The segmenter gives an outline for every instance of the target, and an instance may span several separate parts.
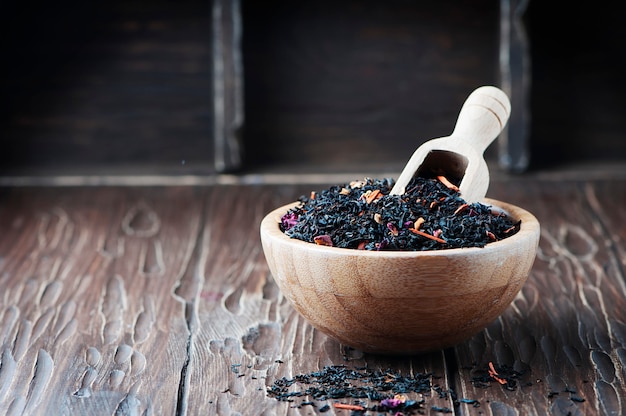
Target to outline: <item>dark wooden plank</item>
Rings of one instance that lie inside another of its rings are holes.
[[[328,171],[354,171],[364,165],[399,168],[422,141],[451,134],[461,105],[469,93],[479,86],[496,82],[498,39],[498,3],[493,1],[417,3],[398,1],[381,2],[373,1],[307,1],[303,2],[273,1],[269,3],[243,2],[246,127],[244,139],[247,164],[258,168],[270,168],[275,164],[288,164],[293,170]]]
[[[624,266],[624,205],[626,201],[626,185],[623,181],[531,183],[519,180],[495,185],[491,190],[495,196],[521,205],[535,214],[542,224],[542,236],[537,259],[528,281],[510,308],[482,333],[457,348],[456,353],[460,369],[459,387],[464,395],[481,398],[484,413],[494,415],[515,413],[528,414],[622,414],[624,410],[622,399],[626,393],[624,385],[626,375],[621,369],[624,364],[624,335],[626,320],[626,292]],[[478,369],[485,369],[490,361],[497,367],[508,366],[523,373],[516,389],[509,392],[493,381],[488,389],[475,388],[469,381]]]
[[[243,148],[241,142],[244,122],[243,89],[243,60],[241,46],[241,40],[243,28],[240,0],[212,0],[212,33],[213,125],[214,165],[217,172],[226,172],[241,169]]]
[[[438,383],[446,388],[447,376],[442,352],[408,359],[368,357],[356,351],[345,351],[338,343],[312,329],[280,295],[267,269],[258,238],[258,225],[262,216],[272,207],[293,200],[311,187],[220,186],[209,188],[24,188],[3,193],[0,225],[5,232],[0,240],[3,294],[0,321],[2,354],[0,410],[17,415],[25,408],[29,414],[63,413],[112,414],[205,412],[209,414],[255,414],[261,409],[278,414],[294,414],[290,404],[266,398],[264,389],[278,378],[316,370],[331,364],[390,368],[405,372],[433,372],[439,376]],[[432,398],[431,403],[444,407],[451,407],[449,398]],[[240,365],[242,378],[232,370]]]
[[[27,414],[135,414],[146,411],[156,414],[174,414],[177,405],[179,381],[186,358],[188,331],[183,304],[172,292],[189,264],[196,238],[201,204],[193,202],[202,195],[190,188],[165,190],[151,189],[38,189],[32,188],[3,193],[0,211],[0,260],[1,267],[0,330],[1,360],[0,413],[21,414],[22,409]]]
[[[499,165],[506,170],[514,172],[522,172],[526,170],[530,162],[529,146],[531,115],[530,111],[531,73],[531,54],[525,22],[523,18],[529,2],[525,0],[500,0],[499,71],[499,85],[509,96],[511,103],[511,114],[508,122],[499,137],[497,144]]]
[[[332,364],[395,370],[405,373],[432,372],[445,397],[438,397],[438,389],[425,396],[425,414],[440,414],[429,406],[452,407],[457,414],[621,414],[623,410],[626,347],[625,210],[626,184],[623,180],[542,180],[522,177],[493,181],[488,195],[527,208],[539,218],[543,227],[538,259],[522,292],[500,318],[481,333],[452,349],[411,357],[384,357],[347,349],[311,327],[288,304],[274,284],[262,254],[258,233],[259,220],[271,209],[327,184],[184,187],[3,188],[0,193],[0,322],[0,414],[114,414],[315,414],[313,407],[281,402],[266,396],[265,391],[276,379],[314,371]],[[498,368],[507,364],[522,372],[516,388],[508,391],[492,381],[489,388],[474,387],[471,379],[491,361]],[[452,392],[458,399],[479,400],[479,408],[462,402],[455,409]],[[347,414],[333,409],[328,414]]]
[[[212,191],[205,209],[207,221],[203,233],[202,252],[197,252],[205,268],[199,270],[198,283],[202,288],[193,303],[197,316],[191,333],[192,351],[188,381],[188,396],[183,398],[184,406],[201,414],[310,414],[314,410],[310,406],[296,407],[308,398],[297,398],[293,403],[279,402],[266,396],[266,389],[281,377],[293,378],[296,374],[306,374],[329,365],[367,366],[373,369],[392,368],[405,374],[419,372],[437,374],[441,379],[437,381],[446,389],[447,381],[443,352],[435,353],[421,357],[401,358],[366,356],[359,352],[347,350],[340,344],[316,330],[295,312],[278,290],[267,267],[260,245],[258,233],[258,225],[263,216],[272,209],[291,201],[315,188],[310,186],[266,186],[262,187],[220,187]],[[430,404],[451,408],[450,397],[430,399]],[[316,401],[318,408],[326,403],[333,405],[328,401]],[[331,410],[325,414],[336,414]]]
[[[532,119],[530,149],[532,155],[531,168],[551,167],[565,163],[578,163],[588,161],[626,161],[626,144],[622,133],[626,128],[626,120],[623,116],[626,112],[626,83],[622,82],[622,74],[626,72],[626,26],[622,24],[620,17],[600,7],[589,7],[582,3],[571,4],[566,7],[556,2],[547,3],[531,0],[525,17],[532,53],[532,81],[531,101]]]
[[[88,4],[72,0],[50,5],[42,3],[33,8],[12,2],[0,16],[4,59],[0,89],[2,95],[0,133],[3,148],[0,154],[0,173],[43,175],[53,173],[89,174],[131,169],[173,173],[212,172],[213,163],[211,81],[211,22],[210,3],[199,0],[177,3],[165,1],[111,2],[95,1]]]

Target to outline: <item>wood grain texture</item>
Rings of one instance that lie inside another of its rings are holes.
[[[512,393],[494,385],[489,389],[490,403],[484,414],[592,414],[615,415],[624,413],[626,391],[624,387],[624,334],[626,319],[626,303],[624,249],[624,208],[626,187],[623,182],[607,181],[600,183],[560,183],[551,186],[532,184],[523,192],[510,190],[516,184],[507,184],[507,189],[499,192],[510,194],[537,216],[542,224],[542,235],[537,260],[527,283],[511,307],[483,333],[457,348],[456,354],[460,365],[486,365],[488,361],[513,367],[524,374],[522,387]],[[467,395],[482,394],[467,382],[471,371],[461,371],[460,378],[462,391]]]
[[[213,120],[214,165],[217,172],[233,171],[241,168],[241,132],[244,123],[243,104],[243,66],[241,48],[242,25],[240,1],[236,0],[213,0],[211,16],[212,34]]]
[[[213,165],[211,82],[211,2],[193,0],[175,4],[167,1],[94,1],[87,4],[73,0],[64,0],[54,5],[41,3],[34,9],[11,1],[0,18],[2,26],[0,45],[5,54],[6,65],[2,66],[0,90],[4,99],[0,105],[0,131],[3,147],[0,157],[0,171],[22,174],[81,173],[146,170],[150,172],[157,167],[167,173],[211,172]]]
[[[108,190],[96,193],[77,190],[66,192],[50,189],[35,193],[25,192],[13,199],[10,212],[3,203],[1,222],[6,237],[2,239],[2,332],[2,394],[0,408],[9,409],[11,414],[50,414],[48,409],[57,409],[56,414],[134,414],[148,410],[156,414],[173,414],[176,408],[181,369],[185,360],[188,334],[183,305],[171,297],[176,278],[187,266],[188,254],[194,243],[198,220],[197,205],[178,206],[164,202],[158,192],[140,194]],[[180,192],[168,195],[176,200]]]
[[[481,85],[495,85],[498,47],[498,3],[493,1],[417,3],[398,1],[379,2],[375,1],[308,1],[296,3],[279,0],[267,4],[248,2],[242,4],[244,34],[242,46],[245,66],[246,154],[245,163],[254,168],[270,168],[275,164],[289,164],[292,169],[318,171],[340,170],[353,171],[364,164],[400,168],[418,145],[429,139],[450,134],[462,103],[470,92]]]
[[[530,127],[531,115],[529,98],[532,85],[531,72],[531,53],[526,24],[523,19],[529,2],[528,0],[500,0],[499,49],[499,85],[508,95],[512,103],[512,112],[510,120],[500,136],[497,145],[499,165],[506,170],[514,172],[522,172],[526,170],[530,161],[529,149]]]
[[[246,124],[241,143],[236,142],[241,122],[241,79],[234,77],[213,78],[212,41],[223,46],[225,71],[233,75],[241,69],[230,35],[237,39],[236,21],[225,6],[221,28],[212,25],[211,6],[222,6],[222,1],[92,1],[88,3],[72,0],[39,4],[35,9],[19,1],[5,2],[0,19],[0,47],[4,52],[0,81],[0,134],[3,146],[0,155],[0,171],[8,175],[45,177],[50,174],[101,174],[120,173],[204,174],[215,172],[214,163],[236,162],[240,144],[246,149],[245,170],[318,172],[339,171],[358,172],[377,163],[379,172],[400,168],[419,143],[449,133],[462,101],[470,90],[485,84],[510,85],[513,110],[511,137],[498,142],[513,169],[564,166],[569,163],[625,162],[625,109],[626,33],[620,14],[576,4],[569,7],[522,0],[441,1],[428,4],[402,1],[302,1],[242,2],[243,44]],[[214,142],[214,89],[222,86],[232,93],[221,101],[230,116],[223,124],[232,142]],[[501,54],[502,83],[498,82],[498,5],[510,5],[500,37],[510,36],[510,49]],[[515,135],[528,135],[531,161],[523,149],[515,148]],[[527,66],[526,44],[531,51],[532,65],[523,75],[516,71]],[[532,125],[518,116],[526,106],[532,114]],[[528,87],[528,76],[534,81],[528,94],[518,93]],[[224,36],[222,45],[214,36],[214,30]],[[486,153],[493,160],[495,156],[493,145]],[[224,5],[238,5],[238,1],[224,1]]]
[[[426,414],[439,414],[429,406],[450,407],[457,415],[548,414],[620,414],[624,412],[626,352],[625,223],[626,182],[617,180],[556,182],[521,178],[492,182],[488,196],[518,205],[538,216],[543,232],[535,266],[521,293],[501,317],[480,334],[454,348],[421,356],[385,357],[347,349],[312,328],[292,308],[276,287],[262,254],[258,233],[259,220],[270,210],[324,185],[290,185],[133,188],[18,188],[0,191],[0,414],[122,414],[314,415],[317,409],[267,398],[265,391],[277,378],[315,371],[332,364],[397,370],[404,373],[433,372],[435,382],[445,391],[452,389],[460,397],[479,400],[480,408],[462,402],[455,408],[450,394],[440,398],[435,390],[426,400]],[[490,362],[522,371],[517,388],[510,391],[493,382],[486,389],[473,386],[472,378]],[[347,414],[333,408],[327,414]]]

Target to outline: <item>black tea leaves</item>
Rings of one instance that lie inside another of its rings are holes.
[[[413,178],[403,196],[389,195],[394,183],[390,179],[377,180],[368,178],[340,186],[333,186],[323,191],[299,198],[300,203],[281,218],[280,229],[290,237],[321,245],[353,249],[401,251],[418,251],[470,247],[483,247],[487,244],[513,235],[520,229],[520,222],[515,222],[504,213],[480,203],[469,204],[461,198],[458,189],[443,178],[431,179]]]

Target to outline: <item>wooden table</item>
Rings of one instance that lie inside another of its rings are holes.
[[[334,400],[306,403],[307,397],[295,397],[292,403],[269,398],[265,390],[282,377],[291,378],[333,365],[395,371],[403,374],[432,373],[433,390],[424,397],[423,414],[441,414],[447,408],[455,415],[596,415],[622,415],[626,410],[626,178],[558,179],[539,175],[492,181],[488,196],[517,204],[534,213],[542,224],[542,236],[536,262],[524,289],[501,317],[482,332],[456,347],[419,356],[397,357],[367,355],[345,347],[312,328],[292,308],[278,290],[265,262],[258,234],[259,220],[271,209],[323,185],[222,185],[178,186],[6,187],[0,189],[0,414],[19,415],[137,415],[301,415],[318,414],[325,403],[331,406],[326,414],[349,415],[349,411],[332,408]],[[493,381],[481,387],[471,381],[492,362],[495,368],[512,368],[521,373],[514,388],[508,389]]]

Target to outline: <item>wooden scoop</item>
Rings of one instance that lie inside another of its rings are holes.
[[[467,99],[461,109],[454,130],[450,136],[430,140],[419,147],[407,163],[391,192],[392,196],[405,194],[405,188],[413,177],[422,177],[431,178],[442,176],[460,189],[461,195],[468,203],[483,201],[489,185],[489,171],[483,156],[485,150],[503,129],[510,115],[510,101],[504,92],[494,86],[483,86],[472,92]]]

